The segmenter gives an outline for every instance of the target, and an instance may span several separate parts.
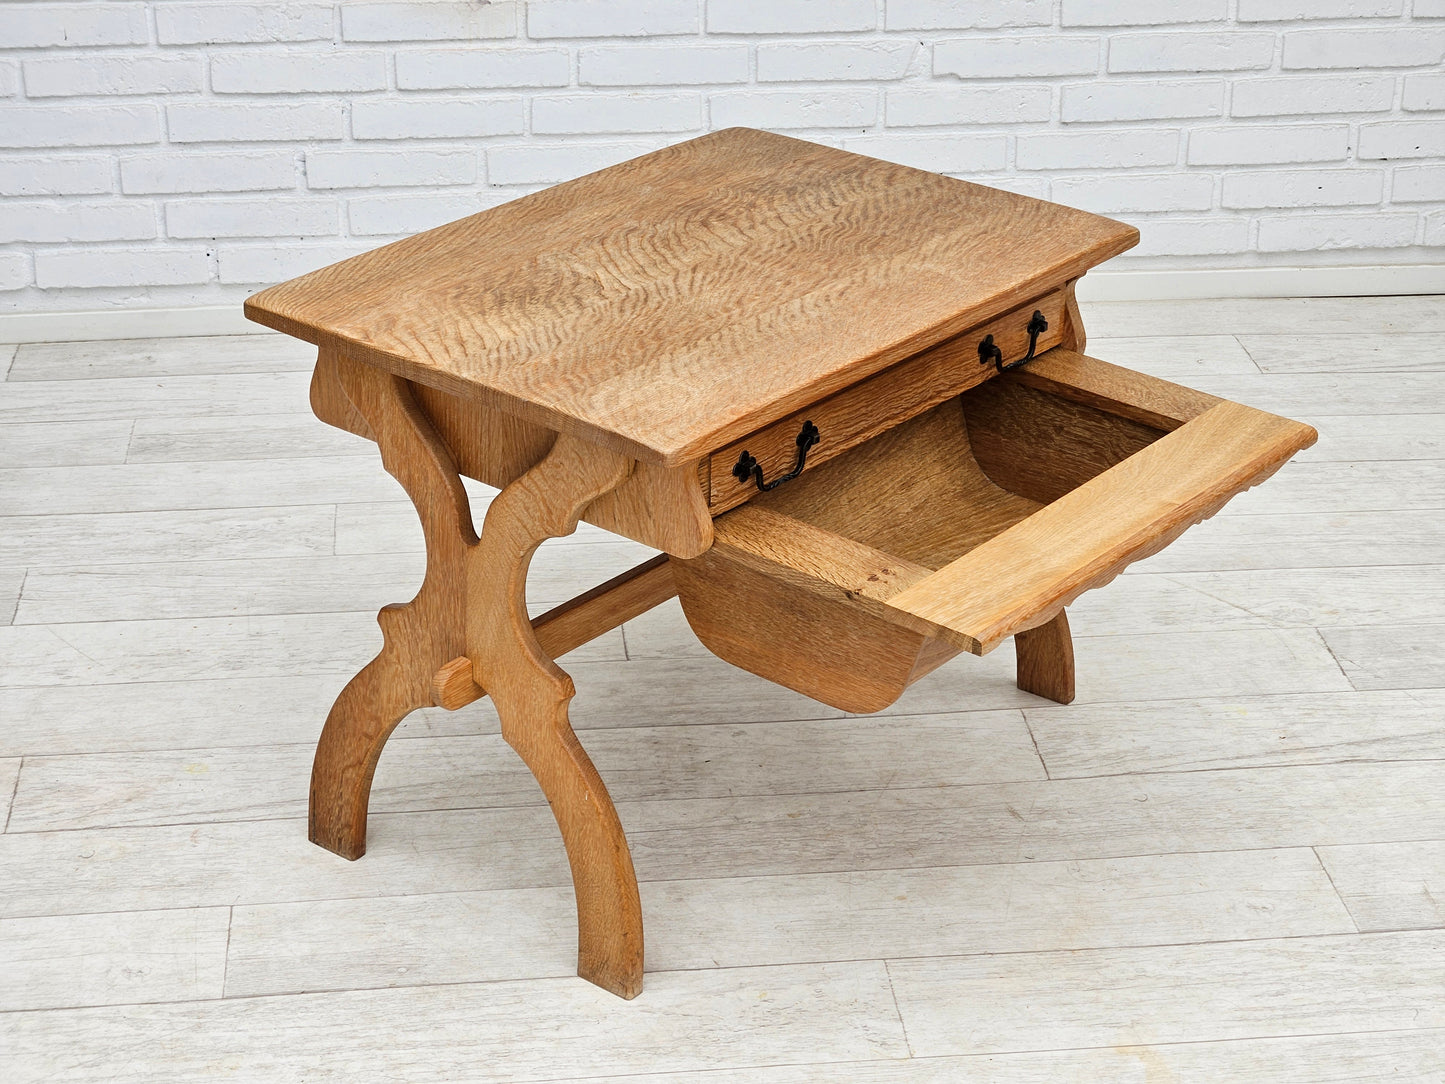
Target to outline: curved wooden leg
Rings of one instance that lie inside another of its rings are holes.
[[[494,699],[504,737],[523,758],[548,799],[562,835],[571,865],[578,912],[578,974],[624,999],[635,997],[642,989],[643,939],[640,899],[628,845],[615,808],[598,773],[571,728],[567,708],[575,690],[572,680],[540,649],[525,607],[525,579],[532,554],[543,539],[571,533],[590,501],[622,484],[633,467],[628,459],[563,434],[543,461],[503,490],[490,505],[481,538],[468,563],[467,650],[479,685]]]
[[[385,607],[377,617],[385,639],[381,652],[346,685],[329,714],[314,757],[310,796],[310,839],[319,845],[353,861],[365,852],[367,810],[373,774],[387,738],[408,712],[432,703],[432,677],[445,663],[463,653],[465,644],[464,587],[466,554],[476,541],[468,503],[452,458],[417,405],[404,379],[343,359],[339,363],[343,387],[376,436],[386,469],[397,477],[412,498],[421,517],[427,550],[427,571],[420,591],[410,603]]]
[[[1075,697],[1075,669],[1071,636],[1066,614],[1062,611],[1045,625],[1015,635],[1017,686],[1021,689],[1063,704],[1069,704]]]

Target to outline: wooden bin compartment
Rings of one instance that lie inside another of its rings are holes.
[[[871,713],[891,704],[909,684],[961,651],[984,654],[1008,637],[1049,622],[1081,592],[1111,581],[1126,565],[1161,549],[1191,525],[1213,514],[1231,497],[1265,478],[1317,436],[1311,427],[1057,348],[1020,370],[995,377],[714,520],[715,544],[698,558],[671,561],[687,620],[707,648],[729,662],[843,710]]]

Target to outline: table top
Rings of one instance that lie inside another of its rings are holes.
[[[729,128],[614,166],[270,287],[245,302],[248,318],[415,380],[664,466],[682,465],[937,342],[1026,302],[1137,243],[1134,227],[1078,210],[766,132]]]

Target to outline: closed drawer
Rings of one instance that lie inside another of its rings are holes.
[[[1158,551],[1191,525],[1215,513],[1230,497],[1265,478],[1316,437],[1311,427],[1059,349],[927,411],[714,520],[715,545],[699,558],[672,562],[687,619],[707,647],[726,660],[846,711],[876,711],[890,703],[912,682],[961,650],[985,654],[1007,637],[1048,622],[1083,591],[1110,582],[1128,563]]]
[[[1035,352],[1042,353],[1071,337],[1069,306],[1073,295],[1071,284],[927,350],[720,449],[709,457],[707,476],[708,501],[714,515],[740,504],[759,493],[754,478],[733,473],[745,452],[756,461],[767,481],[792,471],[798,459],[798,436],[805,423],[816,425],[821,439],[806,452],[805,469],[811,470],[867,440],[990,378],[997,372],[995,365],[981,363],[979,345],[989,336],[1005,364],[1025,358],[1030,340],[1029,324],[1035,309],[1043,315],[1048,327],[1037,335]]]

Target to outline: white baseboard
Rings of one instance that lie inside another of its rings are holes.
[[[1373,266],[1128,270],[1103,269],[1086,275],[1079,285],[1078,296],[1085,302],[1237,298],[1255,298],[1445,294],[1445,265],[1377,265]],[[240,304],[225,306],[92,311],[0,314],[0,343],[73,341],[262,333],[269,330],[245,319]]]
[[[228,306],[206,306],[175,308],[0,314],[0,343],[75,341],[243,334],[265,332],[270,330],[244,318],[241,304]]]
[[[1241,298],[1367,296],[1445,294],[1445,265],[1376,265],[1364,266],[1194,269],[1126,270],[1102,269],[1088,274],[1079,282],[1078,295],[1082,301],[1130,301]]]

